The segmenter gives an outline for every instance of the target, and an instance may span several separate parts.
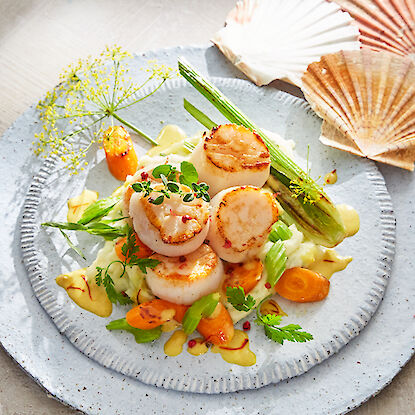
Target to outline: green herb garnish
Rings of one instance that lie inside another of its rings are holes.
[[[304,342],[308,341],[313,340],[313,336],[309,333],[302,331],[302,327],[295,324],[291,324],[281,327],[278,326],[281,324],[282,316],[278,315],[270,314],[263,315],[260,313],[260,309],[263,302],[267,300],[269,296],[264,299],[260,303],[257,308],[257,318],[255,321],[256,324],[264,327],[265,335],[273,341],[278,343],[283,344],[285,340],[292,342]]]
[[[232,304],[233,307],[237,310],[246,312],[251,310],[255,305],[255,301],[253,297],[249,293],[249,295],[245,297],[245,293],[243,287],[239,286],[237,287],[226,287],[226,293],[228,302]]]

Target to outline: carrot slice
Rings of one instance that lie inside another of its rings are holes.
[[[199,323],[197,329],[199,332],[206,340],[208,342],[218,345],[224,344],[228,342],[233,339],[234,333],[234,327],[233,322],[226,308],[219,302],[215,310],[212,315],[206,318],[202,318]]]
[[[296,302],[314,302],[323,300],[328,294],[330,286],[330,282],[320,274],[304,268],[299,267],[295,267],[286,270],[278,281],[275,286],[275,290],[278,294],[287,299]]]
[[[126,177],[135,173],[138,165],[138,161],[130,135],[122,126],[113,126],[115,127],[110,127],[104,132],[103,145],[105,151],[108,167],[112,175],[118,180],[125,181]]]
[[[129,325],[133,327],[145,330],[157,327],[174,318],[176,321],[181,322],[188,306],[173,303],[159,299],[154,299],[154,300],[138,305],[126,313],[126,320]]]
[[[256,286],[258,282],[261,278],[263,269],[263,264],[259,258],[255,258],[251,260],[243,263],[226,263],[224,268],[226,277],[222,287],[225,292],[227,287],[236,287],[241,286],[244,290],[245,294],[249,292]]]
[[[135,234],[135,247],[139,248],[138,252],[134,253],[133,257],[140,258],[146,258],[153,254],[153,251],[139,239],[136,233]],[[115,246],[115,250],[116,254],[121,261],[125,261],[126,258],[123,253],[122,250],[123,245],[127,242],[127,237],[123,237],[116,242]]]

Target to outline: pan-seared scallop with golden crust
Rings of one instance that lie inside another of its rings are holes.
[[[209,135],[205,134],[192,153],[190,161],[195,165],[199,175],[199,180],[207,183],[210,187],[209,192],[211,196],[226,188],[239,185],[250,185],[261,187],[265,184],[270,172],[270,155],[266,146],[260,136],[256,133],[242,126],[231,124],[225,124],[212,129]]]
[[[189,202],[184,202],[182,196],[178,193],[170,193],[170,198],[164,197],[164,201],[160,204],[150,203],[162,194],[157,192],[164,189],[164,184],[157,184],[152,187],[154,191],[145,197],[140,193],[134,193],[131,197],[129,208],[129,213],[133,220],[134,229],[142,242],[156,252],[168,256],[176,256],[185,255],[196,250],[203,243],[208,231],[209,225],[209,204],[202,199],[196,198]],[[187,193],[191,191],[186,185],[178,184],[179,188],[182,192]]]
[[[212,248],[203,243],[197,250],[185,256],[173,257],[168,257],[158,254],[154,254],[150,257],[161,262],[153,269],[147,269],[146,281],[153,293],[160,298],[174,303],[188,305],[192,304],[197,300],[202,297],[217,290],[221,283],[223,278],[223,266],[221,261]]]
[[[259,250],[266,240],[273,224],[278,220],[278,209],[277,204],[272,194],[256,187],[250,186],[242,186],[223,190],[214,197],[211,202],[212,206],[211,221],[207,238],[210,244],[220,258],[233,263],[243,262],[258,254]]]

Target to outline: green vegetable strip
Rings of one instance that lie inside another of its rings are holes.
[[[126,236],[126,227],[115,227],[102,223],[98,222],[94,222],[84,225],[78,223],[66,222],[46,222],[41,224],[41,226],[54,227],[60,229],[71,230],[84,231],[93,235],[101,236],[108,240],[111,240],[121,236]]]
[[[194,118],[208,129],[212,129],[213,127],[217,126],[217,123],[213,122],[210,118],[201,111],[194,106],[188,101],[184,98],[184,107],[187,112]]]
[[[290,239],[292,237],[292,233],[291,231],[285,223],[280,220],[278,220],[272,227],[271,231],[269,235],[269,239],[273,242],[277,242],[278,240],[282,240],[282,241]]]
[[[265,264],[267,272],[267,280],[271,285],[272,287],[276,284],[283,273],[285,271],[287,259],[283,242],[280,240],[275,242],[268,252],[265,259]]]
[[[115,205],[121,198],[119,197],[110,197],[103,199],[99,200],[93,203],[86,208],[81,218],[77,223],[85,225],[94,220],[97,220],[108,214],[112,210]]]
[[[161,327],[157,327],[153,329],[145,330],[140,329],[130,326],[127,322],[125,318],[120,319],[112,321],[106,327],[109,331],[116,330],[124,330],[134,335],[136,343],[146,343],[151,342],[157,339],[161,336],[162,330],[161,332]]]
[[[191,334],[197,327],[199,323],[202,318],[208,317],[212,314],[216,307],[218,303],[220,298],[219,293],[212,293],[201,298],[194,303],[192,305],[186,312],[182,321],[183,329],[186,334]]]
[[[277,191],[276,196],[283,207],[307,236],[316,243],[329,247],[335,246],[345,238],[345,229],[339,214],[335,206],[317,184],[299,167],[274,144],[259,128],[213,85],[199,74],[185,59],[179,58],[178,63],[180,74],[205,97],[231,122],[242,125],[257,132],[267,145],[271,158],[271,175],[277,179],[283,191]],[[292,190],[295,182],[302,184],[304,194],[300,195]],[[306,201],[311,199],[312,205]]]

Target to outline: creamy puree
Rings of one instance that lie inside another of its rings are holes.
[[[87,207],[98,199],[98,192],[89,190],[85,188],[82,193],[79,195],[69,199],[67,203],[68,209],[67,218],[68,222],[78,222],[81,218],[83,214]]]
[[[67,291],[68,296],[80,307],[101,317],[108,317],[112,312],[112,304],[108,298],[104,287],[96,285],[95,281],[88,281],[88,280],[85,274],[87,268],[83,268],[66,274],[59,275],[56,279],[56,283]]]
[[[307,268],[318,273],[322,275],[328,279],[330,279],[334,273],[345,269],[350,262],[352,261],[352,257],[343,257],[338,254],[334,249],[327,249],[317,256],[314,263]]]
[[[244,332],[240,330],[235,330],[234,336],[230,342],[225,345],[217,346],[219,345],[215,345],[211,348],[212,353],[220,353],[223,359],[229,363],[238,365],[243,366],[253,366],[256,362],[256,356],[249,348],[249,342],[248,335]]]
[[[358,214],[356,210],[352,207],[346,204],[340,204],[335,206],[336,207],[342,219],[343,223],[345,227],[347,237],[352,236],[357,233],[360,227],[360,219]]]
[[[164,351],[166,355],[171,357],[179,355],[182,351],[184,345],[187,339],[187,336],[183,330],[176,330],[172,335],[167,341],[164,346]]]

